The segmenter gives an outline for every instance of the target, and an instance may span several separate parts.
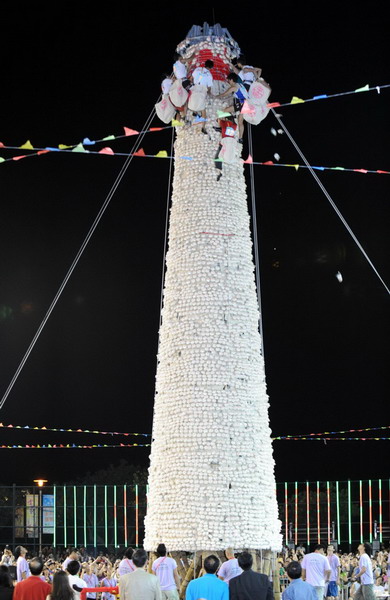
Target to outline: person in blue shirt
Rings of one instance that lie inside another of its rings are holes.
[[[282,600],[318,600],[316,591],[314,587],[305,581],[303,581],[301,577],[302,573],[302,567],[298,561],[293,561],[287,565],[286,570],[290,583],[283,593],[282,596]]]
[[[228,584],[218,578],[216,575],[220,562],[218,557],[214,555],[209,555],[204,561],[204,568],[206,572],[202,577],[192,580],[189,584],[186,591],[186,600],[197,600],[201,598],[209,600],[229,600],[229,588]]]

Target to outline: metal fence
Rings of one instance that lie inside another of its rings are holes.
[[[47,486],[40,488],[28,486],[0,486],[0,547],[8,544],[14,547],[20,544],[34,551],[44,546],[52,546],[57,549],[72,546],[83,546],[93,553],[104,548],[110,551],[130,545],[134,547],[142,546],[144,534],[144,520],[147,502],[147,485],[134,484],[112,485],[76,485]],[[309,482],[278,482],[276,491],[285,545],[291,546],[304,545],[307,551],[314,543],[329,543],[332,539],[346,552],[362,541],[368,541],[388,544],[390,537],[390,480],[377,480]]]

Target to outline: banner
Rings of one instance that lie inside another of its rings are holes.
[[[38,508],[39,500],[38,495],[34,494],[26,494],[26,515],[25,519],[26,527],[26,534],[28,538],[38,537]]]
[[[54,495],[43,495],[42,500],[42,530],[43,534],[54,534]]]

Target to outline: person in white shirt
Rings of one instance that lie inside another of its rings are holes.
[[[192,57],[192,55],[186,59],[179,54],[175,52],[174,58],[173,71],[175,78],[181,80],[184,89],[187,89],[191,86],[191,82],[188,77],[188,64]]]
[[[69,584],[73,591],[74,600],[80,600],[80,593],[82,588],[87,587],[87,583],[82,579],[78,576],[80,571],[81,567],[80,563],[76,560],[70,560],[67,565],[66,571],[68,575]]]
[[[249,90],[250,85],[255,81],[261,77],[262,69],[258,67],[254,67],[246,64],[246,59],[244,56],[240,56],[240,58],[236,60],[233,69],[240,78],[247,90]]]
[[[158,558],[152,563],[152,571],[153,575],[156,575],[159,581],[163,600],[179,600],[180,580],[178,574],[176,561],[172,558],[167,556],[166,546],[163,544],[159,544],[156,551]]]
[[[211,60],[206,60],[203,67],[196,67],[192,73],[191,78],[193,85],[190,92],[197,95],[201,102],[200,108],[195,111],[200,113],[203,120],[202,132],[206,134],[207,133],[205,128],[207,116],[205,108],[207,95],[210,94],[213,84],[213,77],[210,70],[214,67],[214,62]],[[188,105],[191,110],[191,97]]]
[[[373,575],[371,559],[372,549],[369,543],[361,543],[358,547],[360,557],[359,560],[359,568],[358,573],[354,574],[353,579],[360,578],[361,585],[354,595],[354,600],[373,600],[375,599]]]
[[[118,576],[122,576],[128,573],[135,572],[136,568],[132,560],[132,556],[134,552],[134,550],[130,547],[126,549],[126,550],[123,558],[119,564],[118,569]]]
[[[329,580],[331,573],[331,568],[328,560],[324,553],[324,546],[321,544],[317,544],[315,548],[314,552],[305,555],[302,561],[302,578],[305,580],[315,588],[317,594],[318,600],[323,600],[325,588],[325,585]]]
[[[217,574],[219,578],[227,583],[234,577],[241,575],[243,571],[241,567],[239,566],[237,558],[235,558],[233,548],[227,548],[225,551],[225,555],[227,559],[220,567]]]
[[[338,598],[339,594],[338,586],[340,585],[340,561],[338,557],[334,552],[334,545],[330,544],[327,549],[327,556],[331,569],[331,573],[325,595],[326,598]]]
[[[16,568],[17,582],[21,581],[28,578],[30,576],[30,572],[28,563],[26,559],[27,549],[22,546],[18,546],[15,550],[15,558],[17,559],[16,564]]]
[[[74,547],[69,553],[68,557],[66,558],[62,564],[62,569],[66,571],[68,563],[72,561],[77,561],[79,558],[79,554],[78,552]]]
[[[168,74],[164,74],[163,77],[163,79],[161,85],[162,94],[165,96],[169,94],[169,91],[172,85],[173,81],[172,76],[171,78]]]

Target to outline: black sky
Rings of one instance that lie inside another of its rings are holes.
[[[388,295],[306,169],[255,167],[261,270],[264,339],[271,426],[276,435],[388,425]],[[164,160],[134,159],[6,403],[0,414],[0,423],[142,432],[151,432],[160,302],[161,273],[169,163]],[[158,97],[161,74],[171,67],[173,51],[193,24],[213,21],[213,8],[169,6],[159,8],[110,5],[92,10],[64,3],[48,12],[35,4],[34,10],[7,8],[0,27],[2,84],[0,140],[7,145],[22,145],[27,139],[40,148],[123,134],[123,125],[140,130]],[[58,153],[0,164],[0,307],[7,307],[0,321],[0,392],[2,396],[121,167],[123,158]],[[228,28],[252,64],[263,67],[263,75],[272,87],[271,101],[288,102],[293,95],[306,98],[388,83],[387,29],[378,4],[372,3],[364,15],[352,4],[331,11],[328,4],[294,3],[287,10],[274,3],[259,9],[248,3],[237,14],[214,7],[216,21]],[[388,170],[388,90],[382,90],[288,107],[280,110],[284,122],[312,165]],[[274,447],[277,480],[372,478],[385,476],[387,442],[277,442]],[[388,176],[325,171],[318,175],[385,280],[390,281],[388,254]],[[40,474],[58,482],[123,459],[147,465],[148,449],[108,450],[1,450],[3,483],[27,483]],[[276,119],[271,115],[254,130],[255,161],[272,160],[276,151],[284,163],[302,163],[285,135],[270,135]],[[142,145],[148,155],[170,147],[170,131],[146,135]],[[0,431],[1,444],[32,443],[39,440],[26,433]],[[38,436],[41,443],[98,441],[94,438],[64,437],[49,433]],[[129,152],[134,138],[111,142],[114,151]],[[0,156],[7,158],[13,153],[1,149]],[[343,283],[335,278],[340,270]]]

